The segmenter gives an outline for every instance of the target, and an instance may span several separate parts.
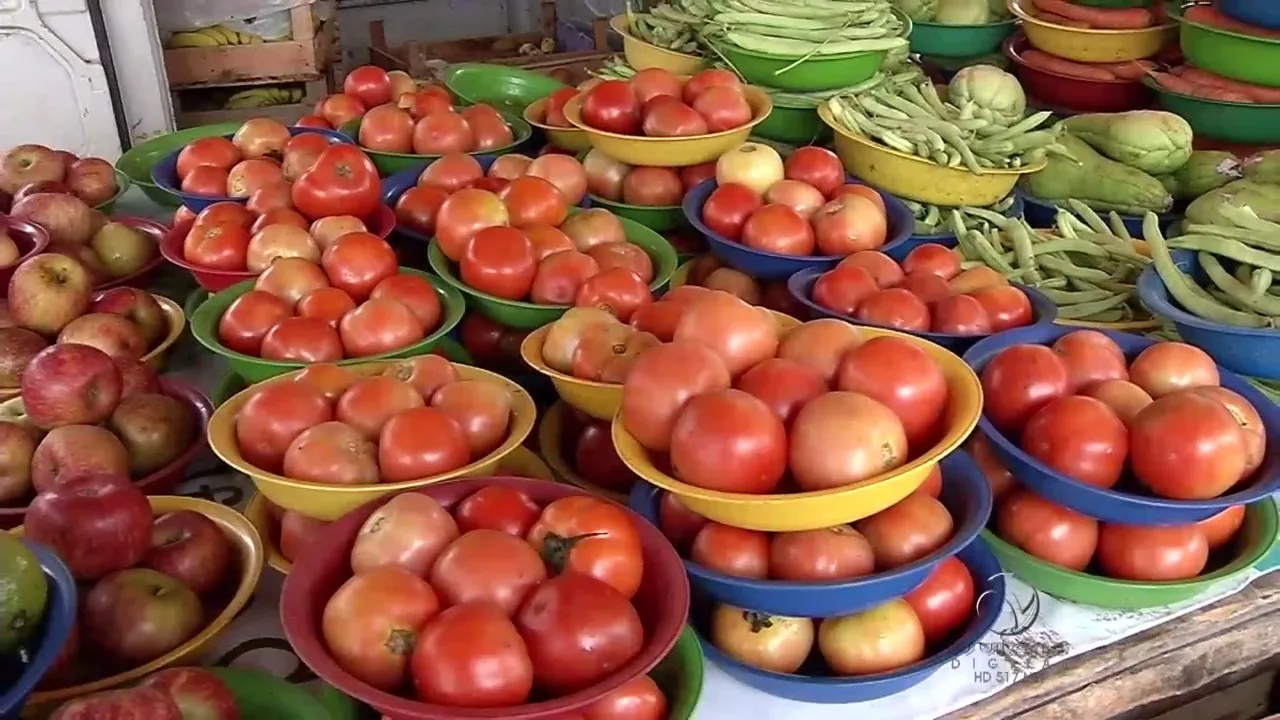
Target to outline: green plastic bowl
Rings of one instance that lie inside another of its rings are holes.
[[[268,360],[235,352],[223,346],[217,336],[216,327],[222,315],[233,301],[252,289],[256,280],[248,280],[211,295],[193,313],[190,320],[191,332],[198,342],[214,353],[225,358],[232,372],[253,384],[286,373],[303,368],[307,363]],[[423,340],[395,351],[339,361],[338,365],[357,364],[377,360],[411,357],[425,354],[431,350],[460,322],[465,310],[465,303],[461,294],[447,283],[432,274],[411,268],[401,267],[399,272],[421,276],[431,282],[439,294],[442,307],[442,319],[437,329]]]
[[[151,176],[152,167],[162,159],[198,139],[206,137],[227,135],[236,132],[243,123],[229,122],[196,127],[157,136],[133,147],[116,161],[115,167],[130,179],[131,183],[140,187],[153,202],[168,207],[178,207],[181,203],[178,197],[163,190],[153,183]]]
[[[440,155],[421,155],[409,153],[397,153],[383,152],[362,148],[371,159],[383,178],[400,171],[439,159]],[[516,152],[532,136],[532,129],[522,117],[506,112],[501,113],[513,130],[514,141],[508,145],[493,149],[475,151],[468,154],[475,156],[498,156]],[[361,119],[344,124],[339,131],[351,138],[358,138]]]
[[[477,63],[464,63],[450,66],[445,70],[444,78],[447,88],[467,104],[489,104],[500,110],[520,116],[529,105],[559,90],[569,86],[547,75],[507,66]]]
[[[753,52],[725,43],[716,43],[713,48],[749,84],[791,91],[807,92],[831,90],[859,83],[872,77],[880,69],[887,55],[885,51],[810,57],[797,65],[795,56],[779,56]]]
[[[1252,145],[1270,145],[1280,143],[1280,105],[1268,104],[1239,103],[1199,98],[1173,92],[1161,86],[1149,77],[1142,81],[1154,90],[1160,107],[1184,118],[1192,128],[1196,136],[1237,144]]]
[[[1166,2],[1165,7],[1169,17],[1180,22],[1180,45],[1186,61],[1196,67],[1231,79],[1273,87],[1280,87],[1280,40],[1247,35],[1194,22],[1186,19],[1177,3]]]
[[[453,264],[444,254],[437,239],[433,238],[428,248],[428,259],[432,268],[444,281],[466,296],[468,305],[499,325],[518,330],[534,330],[555,321],[569,309],[569,305],[542,305],[529,302],[508,300],[476,290],[468,286],[455,274]],[[665,288],[678,265],[675,250],[668,241],[656,232],[630,219],[620,217],[627,240],[645,250],[650,257],[654,267],[654,278],[650,286],[655,295]]]
[[[910,48],[912,52],[924,55],[951,58],[967,58],[985,55],[998,51],[1005,39],[1015,31],[1016,18],[999,22],[977,25],[950,25],[928,22],[913,22],[910,38]]]
[[[646,206],[623,203],[602,198],[590,194],[590,202],[592,207],[599,207],[609,210],[620,218],[631,220],[657,232],[664,232],[687,226],[681,205],[667,206]]]
[[[217,667],[208,669],[221,679],[235,697],[241,718],[270,718],[274,720],[324,720],[332,718],[325,704],[304,689],[287,681],[259,672]]]
[[[775,98],[773,110],[762,122],[753,129],[753,135],[777,142],[798,146],[814,144],[825,144],[832,139],[832,129],[820,120],[816,107],[792,107],[780,104]]]
[[[668,701],[668,720],[690,720],[702,693],[704,677],[705,660],[701,646],[694,631],[686,625],[670,654],[650,672],[650,676],[662,690]]]
[[[1011,572],[1036,589],[1066,600],[1102,608],[1134,610],[1165,606],[1190,599],[1219,582],[1239,577],[1266,556],[1275,542],[1279,523],[1276,502],[1268,498],[1249,506],[1244,523],[1236,540],[1236,553],[1231,561],[1215,570],[1190,580],[1163,582],[1139,582],[1113,579],[1075,571],[1038,559],[1002,540],[989,530],[984,530],[983,535],[1005,570]]]

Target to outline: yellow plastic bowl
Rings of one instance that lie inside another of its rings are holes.
[[[1085,63],[1115,63],[1148,58],[1157,55],[1162,49],[1177,39],[1177,23],[1172,23],[1148,28],[1129,30],[1075,28],[1056,25],[1038,19],[1028,8],[1031,0],[1009,0],[1009,9],[1020,19],[1029,44],[1034,48],[1059,57]]]
[[[697,257],[680,265],[673,274],[669,282],[669,288],[674,289],[688,284],[693,263],[697,261]]]
[[[621,405],[622,385],[581,379],[555,370],[544,362],[542,351],[545,339],[550,329],[549,324],[529,334],[521,343],[520,352],[522,359],[537,372],[550,378],[559,396],[571,406],[597,419],[607,421],[612,419]]]
[[[192,510],[208,517],[218,524],[231,541],[237,554],[240,577],[235,593],[226,605],[199,634],[163,656],[129,671],[87,683],[33,694],[25,707],[37,717],[72,698],[133,684],[150,674],[167,667],[185,664],[196,664],[206,648],[238,615],[250,601],[261,576],[264,560],[264,545],[258,532],[248,519],[233,509],[212,501],[195,498],[171,496],[151,496],[147,498],[156,515],[185,510]],[[13,532],[22,535],[23,527],[17,527]]]
[[[153,294],[166,318],[169,333],[154,348],[140,359],[157,372],[161,371],[165,357],[170,348],[179,340],[186,328],[186,318],[181,306],[169,299],[159,295]],[[20,387],[2,387],[0,391],[0,403],[20,395]]]
[[[577,153],[590,149],[591,143],[585,132],[578,128],[565,128],[547,125],[544,121],[547,99],[543,98],[527,106],[523,113],[523,117],[527,123],[543,132],[551,145],[570,152]]]
[[[904,333],[868,327],[859,327],[866,337],[892,336],[906,339],[918,345],[939,363],[947,379],[949,390],[946,434],[933,448],[900,468],[853,485],[825,490],[785,494],[749,494],[715,491],[680,482],[655,466],[648,453],[623,426],[620,417],[615,417],[612,426],[613,440],[622,460],[643,479],[678,496],[691,510],[714,521],[740,528],[772,532],[788,532],[820,529],[854,521],[874,514],[898,502],[920,486],[942,458],[959,448],[976,426],[982,409],[982,389],[977,375],[956,355],[938,345]]]
[[[581,95],[567,103],[564,109],[565,118],[573,125],[583,130],[589,139],[591,146],[626,164],[666,167],[679,167],[710,162],[747,141],[753,128],[767,118],[772,110],[772,102],[768,94],[756,87],[745,86],[745,96],[753,111],[753,119],[743,126],[722,132],[690,137],[652,137],[625,135],[597,130],[586,125],[580,115]]]
[[[563,438],[565,430],[566,414],[570,411],[565,403],[557,402],[548,409],[539,422],[538,435],[538,445],[540,453],[559,481],[578,487],[590,493],[611,499],[625,505],[629,501],[626,494],[606,489],[587,481],[577,473],[563,451]]]
[[[252,465],[241,456],[235,440],[235,418],[243,404],[266,383],[261,383],[238,393],[218,407],[209,421],[209,445],[223,461],[252,480],[260,493],[280,507],[320,520],[334,520],[365,503],[389,495],[452,479],[491,474],[504,458],[515,450],[532,431],[536,416],[536,408],[530,395],[515,383],[497,374],[469,366],[456,365],[461,379],[480,380],[499,385],[508,391],[513,399],[512,420],[508,437],[501,446],[483,458],[450,472],[410,481],[369,485],[345,486],[299,481],[264,471]],[[376,375],[396,361],[378,361],[345,367],[363,375]],[[267,382],[291,382],[301,370],[272,379]]]
[[[641,70],[651,68],[659,68],[667,70],[677,75],[690,75],[698,71],[705,62],[705,58],[663,48],[636,37],[629,32],[629,22],[626,14],[621,14],[610,18],[610,28],[623,37],[624,56],[627,62],[634,70]]]
[[[827,105],[818,107],[819,118],[834,131],[834,147],[845,169],[854,176],[872,186],[901,198],[923,203],[945,206],[988,206],[1000,201],[1012,191],[1020,176],[1038,171],[1045,167],[1046,161],[1015,169],[990,169],[982,174],[945,166],[888,148],[867,138],[850,134],[835,122]]]

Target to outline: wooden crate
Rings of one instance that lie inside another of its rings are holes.
[[[239,109],[201,109],[198,100],[191,103],[191,109],[182,106],[182,100],[175,98],[175,122],[177,129],[227,122],[242,122],[253,118],[266,117],[275,119],[287,125],[291,125],[304,115],[313,113],[316,104],[330,92],[330,80],[322,75],[312,80],[304,83],[305,91],[302,100],[298,103]],[[181,95],[187,95],[193,91],[188,90]],[[217,92],[216,88],[208,92]]]
[[[164,51],[166,73],[171,88],[212,87],[249,84],[270,84],[295,81],[308,81],[323,73],[337,54],[337,19],[330,19],[317,27],[311,4],[291,8],[290,13],[292,36],[290,40],[249,45],[168,49]]]

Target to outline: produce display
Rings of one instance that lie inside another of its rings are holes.
[[[734,72],[717,68],[699,71],[686,80],[660,68],[651,68],[638,72],[628,80],[606,80],[581,93],[580,110],[582,122],[586,127],[614,134],[663,138],[699,136],[733,130],[752,121],[753,111],[744,92],[745,87]]]
[[[770,2],[737,3],[717,0],[706,0],[714,13],[704,21],[702,39],[714,49],[723,52],[724,46],[749,52],[797,60],[864,53],[881,53],[904,48],[908,45],[904,33],[910,27],[892,12],[893,4],[887,0],[838,0],[810,9],[795,8],[786,3]]]
[[[685,280],[687,284],[730,293],[750,304],[760,306],[793,317],[799,317],[806,309],[789,293],[785,281],[759,281],[743,272],[724,265],[715,255],[709,253],[697,257],[688,263]]]
[[[361,118],[357,139],[360,146],[373,151],[391,153],[412,153],[420,155],[439,155],[458,152],[473,153],[486,152],[511,145],[515,140],[514,131],[504,116],[491,106],[482,104],[468,106],[456,112],[445,93],[423,91],[415,96],[414,104],[409,107],[384,105],[372,108]]]
[[[255,118],[244,123],[231,137],[214,136],[198,139],[178,151],[175,170],[181,192],[191,195],[209,198],[234,198],[247,200],[259,193],[259,204],[268,198],[289,197],[288,186],[300,180],[304,171],[315,163],[316,156],[332,145],[339,144],[337,139],[324,134],[303,132],[295,136],[287,126],[272,118]]]
[[[639,309],[634,313],[631,324],[627,324],[613,313],[593,307],[575,307],[550,325],[542,346],[542,359],[552,370],[588,381],[618,384],[624,382],[638,355],[648,348],[658,345],[660,341],[654,334],[639,328],[652,327],[660,332],[666,328],[660,325],[669,320],[666,307],[650,311],[648,306]]]
[[[36,144],[24,144],[8,149],[0,159],[0,212],[7,212],[25,197],[40,194],[71,195],[93,208],[101,209],[117,196],[121,189],[114,167],[108,160],[95,157],[79,157],[73,153]]]
[[[904,204],[911,210],[915,219],[914,234],[928,236],[955,234],[954,220],[951,214],[952,208],[904,200]],[[961,219],[966,229],[970,228],[985,233],[990,229],[1002,225],[1003,220],[1015,205],[1014,196],[1010,195],[994,205],[982,208],[961,207],[956,209],[961,213]]]
[[[686,194],[703,181],[715,177],[717,163],[707,163],[680,168],[632,166],[609,157],[600,151],[594,149],[589,151],[583,159],[582,164],[587,176],[589,194],[591,198],[649,207],[678,207]]]
[[[344,78],[342,92],[326,96],[318,102],[312,113],[299,120],[298,126],[338,130],[374,109],[391,104],[410,113],[414,121],[434,111],[453,110],[453,97],[446,89],[435,83],[419,82],[403,71],[386,71],[378,67],[366,65],[355,68]]]
[[[1153,10],[1142,7],[1132,7],[1120,8],[1086,6],[1070,0],[1031,0],[1027,3],[1033,11],[1032,15],[1041,22],[1065,27],[1087,29],[1114,30],[1135,30],[1153,27],[1162,22],[1164,18]]]

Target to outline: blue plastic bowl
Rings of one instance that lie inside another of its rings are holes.
[[[1006,585],[1003,572],[996,558],[984,541],[980,537],[955,555],[968,567],[974,582],[977,611],[964,632],[947,645],[922,661],[896,671],[857,677],[835,677],[818,674],[824,671],[816,646],[802,671],[813,669],[809,675],[775,673],[743,664],[718,649],[709,639],[708,623],[709,603],[703,602],[692,610],[690,621],[698,634],[707,657],[737,680],[771,695],[803,702],[832,704],[869,701],[897,694],[917,685],[945,666],[966,654],[994,625],[1005,604]]]
[[[76,622],[77,606],[76,584],[71,572],[53,552],[36,543],[22,540],[39,561],[48,580],[48,596],[43,627],[38,646],[33,648],[33,653],[14,682],[6,686],[0,684],[0,718],[17,717],[17,713],[58,658]]]
[[[821,306],[812,299],[813,288],[819,276],[828,270],[821,268],[811,268],[794,273],[787,281],[787,288],[792,297],[807,308],[813,317],[826,317],[842,320],[854,325],[877,327],[883,326],[859,320],[847,315],[835,312]],[[1057,306],[1039,291],[1025,286],[1014,284],[1026,294],[1031,304],[1033,317],[1032,326],[1051,326],[1057,316]],[[925,332],[909,332],[909,334],[928,340],[955,352],[963,352],[987,336],[960,335],[947,333]]]
[[[726,264],[758,280],[782,280],[801,270],[809,268],[827,269],[835,266],[845,256],[796,256],[757,250],[719,235],[702,222],[702,208],[711,194],[718,186],[712,178],[697,185],[684,196],[682,207],[688,222],[707,239],[711,251]],[[914,228],[914,217],[910,210],[896,197],[877,190],[885,204],[887,219],[887,241],[879,250],[886,253],[907,240]],[[851,177],[845,180],[851,184],[864,184]]]
[[[1280,5],[1273,0],[1219,0],[1219,10],[1225,15],[1231,18],[1257,27],[1274,30],[1280,30]]]
[[[995,427],[984,414],[979,420],[979,429],[989,440],[996,454],[1015,479],[1048,499],[1105,522],[1145,525],[1185,525],[1206,519],[1231,506],[1249,504],[1280,492],[1280,406],[1270,400],[1246,380],[1220,366],[1221,386],[1239,394],[1249,401],[1259,413],[1267,434],[1267,449],[1264,462],[1247,485],[1217,498],[1202,500],[1174,500],[1091,486],[1077,481],[1053,470],[1024,452]],[[1003,349],[1020,344],[1048,345],[1080,328],[1050,325],[1015,329],[989,338],[972,347],[963,359],[980,374],[991,359]],[[1159,341],[1131,334],[1102,331],[1116,342],[1130,360]]]
[[[921,245],[928,244],[939,244],[952,249],[958,245],[958,239],[952,231],[933,235],[913,234],[905,241],[889,250],[884,251],[897,262],[902,262],[910,252]],[[1025,207],[1021,194],[1015,193],[1013,202],[1009,210],[1004,213],[1006,217],[1015,218],[1023,218]]]
[[[922,584],[936,566],[974,541],[989,519],[993,501],[989,484],[975,462],[965,452],[957,451],[941,460],[943,483],[940,499],[950,512],[956,528],[948,542],[928,556],[902,567],[853,580],[824,583],[745,579],[717,572],[686,559],[685,564],[691,583],[716,601],[751,610],[792,617],[825,617],[856,612],[904,595]],[[661,490],[647,483],[634,483],[628,505],[654,524],[658,524]]]
[[[161,189],[179,200],[183,206],[197,213],[210,205],[220,202],[229,202],[246,203],[248,198],[202,196],[184,192],[180,189],[181,183],[177,173],[177,161],[181,148],[163,158],[153,166],[151,176],[154,183]],[[295,136],[305,133],[318,133],[328,137],[337,144],[355,144],[351,138],[339,132],[320,128],[298,127],[289,127],[290,135]],[[230,140],[234,135],[225,135]]]
[[[1049,202],[1019,192],[1018,195],[1024,203],[1024,219],[1034,228],[1055,228],[1057,214],[1060,207]],[[1143,216],[1121,214],[1120,218],[1124,226],[1133,237],[1140,238],[1144,236],[1143,225]],[[1165,212],[1158,215],[1161,227],[1167,227],[1181,218],[1180,214],[1172,212]],[[1098,213],[1105,218],[1108,213]]]
[[[1184,310],[1174,301],[1153,265],[1148,265],[1139,276],[1136,287],[1140,301],[1152,314],[1171,322],[1185,341],[1202,349],[1224,368],[1249,377],[1271,380],[1280,379],[1280,328],[1261,329],[1237,327],[1214,322],[1194,315]],[[1176,249],[1172,254],[1176,265],[1185,272],[1201,281],[1205,280],[1196,253]]]

